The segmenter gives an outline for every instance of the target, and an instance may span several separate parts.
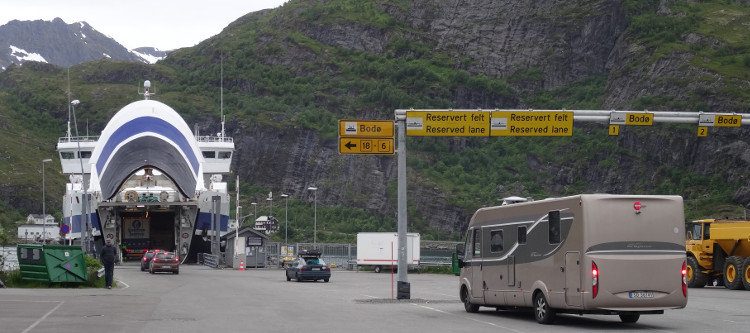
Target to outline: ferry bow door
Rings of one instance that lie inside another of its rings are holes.
[[[482,247],[482,232],[480,227],[472,231],[472,239],[471,256],[472,260],[470,268],[471,272],[471,293],[472,298],[480,298],[484,302],[484,289],[485,289],[482,270],[483,270]]]
[[[567,252],[565,256],[565,301],[568,306],[582,306],[582,298],[580,278],[581,273],[580,266],[580,252]]]

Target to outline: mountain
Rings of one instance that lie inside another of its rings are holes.
[[[26,61],[35,61],[46,62],[64,67],[68,67],[81,63],[106,58],[129,61],[152,63],[165,57],[167,52],[152,48],[140,48],[130,51],[113,39],[99,32],[85,22],[66,24],[61,18],[57,18],[52,21],[23,21],[13,20],[4,25],[0,26],[0,69],[5,69],[11,64],[20,64]]]
[[[72,98],[82,101],[77,108],[79,127],[100,132],[114,113],[138,97],[136,83],[148,78],[158,88],[155,98],[171,106],[201,133],[219,133],[220,88],[222,84],[226,131],[236,142],[232,178],[239,175],[242,207],[254,202],[264,205],[267,192],[289,194],[290,240],[311,240],[313,207],[316,202],[320,241],[335,241],[338,234],[395,230],[396,194],[396,156],[339,155],[337,135],[339,119],[391,120],[395,109],[559,109],[681,111],[747,114],[750,80],[750,42],[745,38],[750,6],[744,2],[631,0],[570,1],[348,0],[291,0],[279,8],[247,14],[228,26],[221,33],[193,47],[174,51],[155,65],[103,59],[70,67]],[[685,219],[713,216],[741,216],[750,203],[750,131],[746,128],[710,128],[708,137],[697,137],[695,124],[662,124],[624,127],[618,136],[608,136],[608,123],[575,123],[572,138],[525,138],[407,137],[408,222],[410,231],[422,232],[424,239],[459,238],[476,208],[499,204],[501,198],[514,195],[538,199],[581,193],[677,194],[685,197]],[[0,72],[0,143],[0,218],[0,222],[40,210],[39,161],[54,155],[55,141],[64,131],[68,115],[66,71],[54,65],[32,62]],[[48,207],[58,215],[65,177],[47,177]],[[310,185],[319,188],[314,194],[306,190]]]

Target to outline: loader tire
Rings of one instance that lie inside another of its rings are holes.
[[[687,257],[687,283],[688,287],[693,288],[703,288],[706,284],[708,280],[708,276],[702,271],[702,268],[694,257]]]
[[[743,268],[742,272],[743,272],[742,276],[742,280],[744,287],[746,290],[750,290],[750,257],[747,257],[744,262]]]
[[[744,262],[744,258],[737,256],[732,256],[727,258],[723,270],[723,276],[725,288],[733,290],[738,290],[743,288],[742,277]]]

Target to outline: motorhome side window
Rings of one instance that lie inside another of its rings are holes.
[[[548,213],[549,239],[549,244],[556,244],[560,243],[560,238],[561,240],[560,234],[561,230],[560,229],[560,211],[551,211]]]
[[[503,250],[503,231],[501,230],[490,231],[490,246],[491,252],[502,252]]]
[[[517,241],[519,245],[526,244],[526,241],[527,227],[523,226],[519,227],[518,228],[518,237]]]
[[[477,257],[481,256],[481,230],[476,228],[473,232],[473,234],[472,238],[474,243],[473,244],[473,256]]]
[[[472,252],[472,235],[473,231],[472,230],[468,230],[465,237],[464,252],[464,257],[466,258],[470,257],[470,256]]]

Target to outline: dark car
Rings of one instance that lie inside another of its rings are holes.
[[[175,274],[179,274],[179,269],[180,261],[178,256],[174,252],[170,252],[160,251],[162,252],[157,252],[150,262],[149,271],[152,275],[156,272],[171,272]]]
[[[141,271],[145,271],[150,268],[150,262],[153,258],[155,254],[162,251],[163,250],[157,249],[152,249],[145,252],[141,260],[141,268],[140,266]]]
[[[322,280],[327,283],[331,276],[331,272],[330,268],[320,257],[320,253],[315,251],[302,252],[299,257],[286,267],[286,276],[287,282],[294,278],[299,282],[306,280],[314,280],[312,281]]]

